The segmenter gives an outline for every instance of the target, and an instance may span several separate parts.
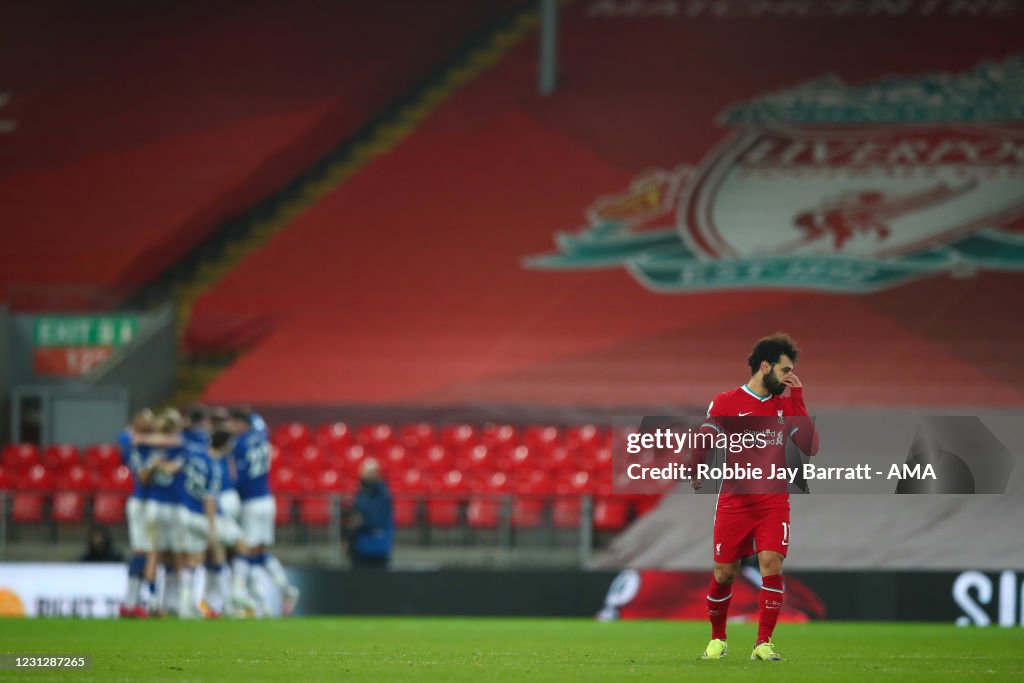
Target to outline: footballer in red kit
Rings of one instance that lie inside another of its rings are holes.
[[[726,626],[731,588],[743,557],[756,554],[762,577],[758,633],[751,659],[767,661],[781,660],[770,640],[785,598],[781,568],[791,540],[789,497],[786,479],[772,478],[769,474],[786,466],[786,444],[791,441],[806,455],[815,456],[818,446],[818,436],[804,402],[802,382],[793,371],[799,352],[790,336],[781,333],[758,340],[747,359],[752,375],[744,385],[715,396],[699,432],[710,434],[746,435],[742,448],[728,449],[727,464],[761,469],[762,476],[752,480],[723,479],[715,514],[713,540],[714,571],[707,598],[708,615],[712,628],[712,639],[701,657],[707,659],[719,659],[727,654]],[[704,461],[710,449],[694,450],[692,466]],[[705,483],[696,477],[690,483],[696,491]]]

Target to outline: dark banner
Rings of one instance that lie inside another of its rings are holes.
[[[290,578],[303,592],[298,612],[304,615],[330,615],[519,616],[592,617],[600,607],[616,573],[603,571],[463,571],[455,570],[433,571],[346,571],[319,569],[296,569],[289,572]]]
[[[349,571],[295,568],[289,571],[291,580],[303,590],[298,613],[304,615],[360,615],[588,617],[607,619],[705,619],[705,595],[711,571],[624,570],[620,572],[591,571]],[[1024,571],[982,572],[970,570],[961,572],[829,571],[792,572],[786,576],[787,603],[780,619],[799,623],[818,619],[863,620],[932,621],[961,625],[1024,625]],[[756,620],[760,580],[755,568],[745,566],[736,582],[730,617]]]

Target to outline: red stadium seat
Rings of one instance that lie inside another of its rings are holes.
[[[620,497],[605,497],[597,499],[594,506],[593,517],[594,529],[601,531],[619,531],[627,526],[628,518],[628,503]]]
[[[546,452],[558,444],[559,437],[559,433],[557,428],[553,426],[530,426],[524,431],[522,442],[524,445],[542,452]]]
[[[62,491],[90,491],[94,489],[96,484],[94,474],[81,465],[76,464],[56,476],[56,488]]]
[[[541,465],[544,469],[556,475],[560,473],[569,471],[573,469],[575,462],[573,455],[568,448],[561,446],[556,446],[550,450],[542,460]]]
[[[32,491],[45,492],[53,490],[55,482],[53,474],[45,469],[41,464],[35,464],[30,467],[22,482],[22,487],[26,490]]]
[[[465,465],[468,470],[474,473],[485,474],[493,470],[496,464],[496,459],[491,449],[481,443],[470,448],[466,456],[466,461]]]
[[[511,479],[502,471],[491,473],[481,478],[476,480],[477,483],[474,489],[490,493],[501,493],[510,491],[512,487]]]
[[[451,470],[443,475],[439,482],[439,487],[441,491],[449,493],[466,493],[469,489],[469,482],[464,474],[458,470]]]
[[[556,499],[553,506],[552,515],[553,524],[556,528],[569,529],[574,529],[579,528],[581,515],[581,500],[577,497],[561,497]]]
[[[452,527],[458,525],[460,504],[458,500],[447,498],[429,498],[426,503],[427,521],[430,526],[441,527]]]
[[[342,453],[344,465],[344,471],[347,475],[357,477],[362,462],[367,456],[366,450],[360,445],[354,444],[345,448]]]
[[[567,493],[577,495],[595,491],[597,484],[597,478],[585,471],[578,471],[573,473],[565,480],[560,483],[555,489],[561,493]]]
[[[531,470],[524,473],[520,473],[514,485],[514,489],[518,495],[513,501],[511,522],[513,527],[520,528],[527,528],[540,526],[543,520],[543,513],[545,505],[545,498],[553,492],[554,488],[550,478],[543,472],[539,470]]]
[[[501,425],[489,424],[482,429],[481,439],[481,443],[491,449],[505,449],[510,448],[518,442],[518,435],[514,427],[510,425]]]
[[[328,449],[324,454],[324,459],[323,468],[341,473],[347,472],[345,459],[343,454],[337,452],[332,449]]]
[[[107,491],[123,493],[130,493],[134,486],[133,478],[130,469],[125,465],[121,465],[114,470],[105,472],[100,472],[96,484],[98,489]]]
[[[553,479],[546,473],[540,470],[530,470],[523,472],[517,472],[513,474],[512,485],[512,489],[517,493],[527,495],[545,495],[554,493],[555,487]]]
[[[434,485],[434,492],[440,494],[427,500],[427,521],[432,526],[439,526],[450,527],[458,524],[462,495],[468,492],[468,482],[463,473],[457,470],[450,470]]]
[[[35,445],[26,443],[10,444],[4,447],[0,464],[14,471],[26,471],[33,465],[39,461],[39,456],[38,449]]]
[[[84,521],[85,496],[79,491],[60,491],[54,496],[52,512],[52,519],[59,524],[80,523]]]
[[[526,471],[539,469],[541,463],[536,451],[525,445],[519,445],[512,449],[510,454],[511,460],[510,465],[514,471]]]
[[[56,472],[65,470],[74,465],[79,463],[80,459],[80,455],[78,450],[75,446],[66,444],[60,445],[52,445],[46,448],[42,457],[42,461],[45,467],[50,470]]]
[[[301,489],[301,482],[295,471],[292,468],[285,466],[271,469],[270,475],[271,487],[275,493],[288,494],[298,493]]]
[[[298,459],[299,465],[305,472],[314,473],[324,468],[325,462],[321,450],[316,446],[312,445],[308,445],[300,449]]]
[[[19,523],[37,523],[42,520],[45,497],[42,493],[20,491],[16,493],[13,498],[12,507],[12,521]]]
[[[354,437],[351,430],[345,422],[335,422],[319,426],[317,430],[315,440],[316,445],[325,450],[338,450],[353,443]]]
[[[511,523],[514,528],[532,528],[540,526],[543,520],[544,499],[538,497],[526,495],[527,496],[517,496],[513,502],[512,509]]]
[[[280,526],[292,523],[292,509],[294,501],[294,497],[290,495],[277,495],[275,509],[275,525]]]
[[[612,466],[612,449],[608,446],[601,446],[592,453],[581,453],[581,459],[580,464],[581,468],[591,472],[595,472],[602,469],[607,469],[610,473]]]
[[[501,505],[499,499],[491,497],[475,497],[470,499],[466,511],[467,525],[473,528],[481,528],[488,529],[497,528],[499,524]]]
[[[601,441],[601,435],[599,430],[595,425],[586,425],[576,426],[565,429],[564,444],[571,449],[592,451],[600,445]]]
[[[122,464],[122,457],[120,451],[116,446],[108,444],[101,444],[90,447],[86,450],[84,458],[85,465],[90,469],[94,471],[107,470],[111,470],[115,469]]]
[[[298,482],[298,491],[303,494],[313,493],[316,489],[316,476],[311,474],[300,469],[296,471],[296,478]]]
[[[386,424],[367,424],[360,427],[357,432],[356,439],[360,445],[374,453],[380,453],[387,447],[395,443],[396,437],[395,433],[391,426]]]
[[[127,466],[123,465],[113,470],[95,472],[86,468],[94,484],[95,489],[99,491],[112,492],[120,492],[118,491],[130,492],[132,488],[132,484],[130,471]],[[127,484],[120,480],[121,476],[127,476]],[[124,475],[121,474],[122,470],[124,467]],[[58,481],[58,485],[63,482]]]
[[[109,493],[105,492],[97,494],[94,500],[93,507],[93,518],[96,523],[107,525],[115,525],[123,523],[125,519],[125,506],[127,497],[119,493]]]
[[[449,451],[446,447],[440,445],[436,445],[428,448],[424,454],[423,465],[428,471],[439,473],[446,471],[454,465],[454,461]]]
[[[401,443],[408,449],[412,450],[425,448],[431,446],[436,442],[437,436],[433,426],[427,423],[416,423],[405,425],[401,427],[399,437]]]
[[[310,444],[311,438],[308,427],[305,424],[297,422],[293,422],[287,424],[281,425],[274,430],[271,437],[272,443],[284,449],[287,448],[301,449]]]
[[[393,513],[395,525],[400,528],[407,528],[415,526],[418,521],[418,514],[419,502],[417,498],[409,495],[395,495],[393,502]]]
[[[341,493],[345,488],[344,481],[339,472],[332,470],[324,470],[319,472],[315,476],[315,480],[314,489],[319,492],[328,493]]]
[[[329,524],[331,513],[331,502],[329,498],[325,496],[306,496],[301,499],[299,509],[299,517],[302,524],[309,526],[325,526]]]
[[[271,469],[284,466],[296,469],[302,469],[301,452],[290,447],[283,448],[271,443]]]
[[[441,435],[441,443],[445,446],[452,449],[458,449],[467,448],[473,445],[477,442],[477,436],[476,432],[472,426],[464,424],[458,425],[451,425],[444,428]]]
[[[403,493],[422,493],[428,491],[430,487],[431,480],[425,473],[418,469],[409,469],[396,476],[392,476],[390,480],[392,491]]]
[[[384,449],[381,455],[381,465],[388,470],[401,471],[408,467],[411,460],[406,446],[399,444],[392,444]]]

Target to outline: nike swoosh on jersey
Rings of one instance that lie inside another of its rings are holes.
[[[740,412],[739,415],[740,417],[749,415],[754,411],[749,411],[747,412]]]

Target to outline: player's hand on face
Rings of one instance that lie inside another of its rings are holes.
[[[801,381],[797,375],[792,373],[781,382],[786,385],[792,388],[799,388],[803,386]]]

